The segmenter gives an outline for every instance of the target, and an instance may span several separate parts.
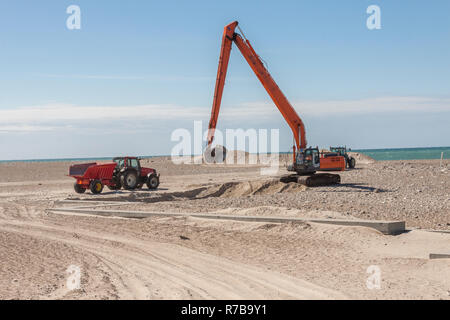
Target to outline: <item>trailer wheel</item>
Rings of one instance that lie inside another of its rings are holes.
[[[130,190],[132,190],[136,188],[138,184],[138,177],[136,172],[134,171],[126,171],[121,177],[121,183],[125,189]]]
[[[75,192],[81,194],[85,193],[86,189],[84,188],[79,184],[75,183],[74,186],[74,188]]]
[[[152,176],[148,177],[146,184],[147,184],[148,189],[156,189],[159,185],[159,180],[158,176],[154,175],[150,175]]]
[[[90,189],[93,194],[100,194],[102,191],[104,186],[100,180],[93,180],[90,185]]]

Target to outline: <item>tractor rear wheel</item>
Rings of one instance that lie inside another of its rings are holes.
[[[150,175],[152,176],[148,177],[146,184],[147,184],[148,189],[156,189],[159,185],[159,180],[158,176],[154,175]]]
[[[90,189],[93,194],[100,194],[102,191],[104,186],[100,180],[93,180],[90,185]]]
[[[121,183],[125,189],[130,190],[132,190],[136,188],[138,184],[138,176],[136,172],[134,171],[128,171],[121,175]]]
[[[356,164],[356,162],[355,158],[351,157],[349,159],[349,168],[355,168]]]
[[[79,184],[75,183],[74,186],[74,188],[75,192],[81,194],[85,193],[86,189],[84,188]]]

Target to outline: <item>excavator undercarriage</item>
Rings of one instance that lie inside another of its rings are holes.
[[[303,175],[293,174],[284,176],[280,178],[280,181],[284,183],[289,183],[293,182],[301,184],[310,187],[331,185],[340,183],[340,175],[336,174],[322,173],[315,173],[308,175]]]

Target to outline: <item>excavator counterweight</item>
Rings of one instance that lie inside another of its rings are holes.
[[[234,42],[267,92],[289,126],[293,134],[295,143],[293,146],[293,163],[287,169],[296,173],[297,176],[309,176],[306,178],[296,178],[299,182],[310,186],[339,183],[340,179],[339,175],[328,174],[314,174],[318,171],[338,171],[345,170],[345,162],[344,158],[339,156],[331,157],[325,157],[320,153],[318,148],[307,147],[305,127],[301,119],[286,97],[278,86],[249,42],[244,36],[235,32],[239,22],[235,21],[224,27],[215,88],[212,110],[208,129],[207,146],[208,152],[215,152],[211,148],[217,123],[232,45]]]

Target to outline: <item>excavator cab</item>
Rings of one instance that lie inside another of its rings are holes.
[[[318,147],[314,148],[309,147],[305,149],[297,151],[295,164],[287,167],[288,171],[293,171],[297,173],[293,177],[292,175],[281,179],[289,182],[293,181],[291,180],[296,177],[296,181],[301,184],[311,187],[318,186],[324,186],[332,184],[340,184],[340,176],[335,174],[323,173],[316,173],[316,171],[324,171],[321,167],[320,154]]]
[[[318,147],[314,148],[310,147],[305,149],[297,151],[296,157],[296,161],[294,165],[289,171],[295,171],[299,174],[312,174],[320,169],[320,155]]]

